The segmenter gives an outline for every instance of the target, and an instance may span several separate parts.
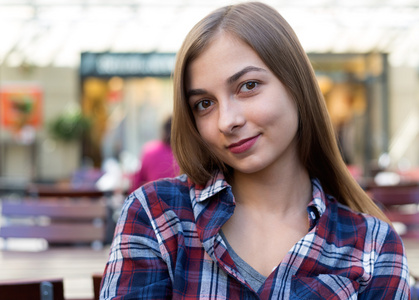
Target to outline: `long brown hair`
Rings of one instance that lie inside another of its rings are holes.
[[[388,222],[387,218],[362,189],[349,173],[339,151],[331,122],[312,67],[308,58],[292,28],[278,12],[268,5],[257,2],[250,2],[220,8],[211,13],[194,26],[187,36],[178,53],[174,74],[174,108],[172,138],[172,145],[176,157],[182,171],[187,174],[192,181],[198,184],[205,184],[218,169],[222,171],[229,177],[231,170],[211,152],[197,131],[192,113],[185,96],[185,74],[187,66],[203,52],[217,33],[224,32],[234,35],[249,45],[258,55],[284,85],[297,105],[299,115],[298,146],[300,160],[307,169],[311,177],[317,178],[321,183],[325,192],[333,196],[340,202],[357,211],[368,213]]]

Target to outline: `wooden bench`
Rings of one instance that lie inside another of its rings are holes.
[[[112,193],[112,191],[101,191],[92,186],[90,187],[85,186],[77,187],[67,183],[68,184],[31,184],[28,186],[26,191],[29,196],[34,197],[55,197],[82,198],[99,198],[104,197]]]
[[[387,186],[379,187],[379,186],[371,188],[368,191],[374,201],[375,201],[382,207],[384,212],[391,221],[401,223],[406,226],[406,231],[400,233],[403,238],[419,239],[419,185],[412,185],[410,186]]]
[[[33,198],[15,201],[7,200],[2,200],[2,214],[4,222],[0,229],[0,237],[5,238],[42,238],[46,240],[50,243],[91,243],[93,246],[102,247],[105,236],[105,224],[107,216],[107,207],[104,199],[95,199],[47,198]]]

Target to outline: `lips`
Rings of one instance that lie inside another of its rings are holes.
[[[241,140],[239,142],[229,145],[228,148],[232,153],[237,154],[242,153],[248,150],[255,144],[258,139],[260,135],[260,134],[253,137]]]

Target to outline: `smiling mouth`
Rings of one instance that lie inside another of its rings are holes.
[[[239,142],[229,145],[228,148],[232,153],[237,154],[242,153],[248,150],[255,144],[258,139],[260,135],[260,134],[253,137],[246,139],[240,140]]]

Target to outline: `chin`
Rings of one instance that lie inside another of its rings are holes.
[[[241,166],[234,167],[232,168],[236,171],[245,174],[252,174],[257,173],[263,170],[264,168],[264,167],[260,165],[255,166],[251,166],[247,165],[244,167],[239,167]]]

